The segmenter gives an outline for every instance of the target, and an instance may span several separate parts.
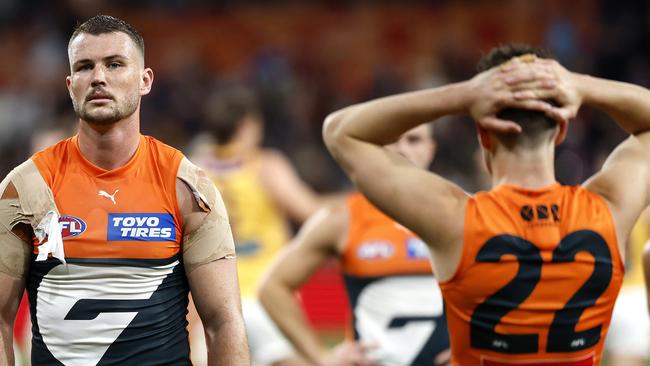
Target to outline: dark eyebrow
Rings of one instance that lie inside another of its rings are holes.
[[[113,54],[115,55],[110,55],[105,57],[102,59],[104,62],[119,59],[125,60],[128,59],[126,56],[118,54]],[[73,67],[77,67],[77,66],[85,64],[90,64],[94,63],[94,61],[90,59],[83,59],[76,61],[73,65]]]

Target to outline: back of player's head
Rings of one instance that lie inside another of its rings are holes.
[[[204,114],[206,127],[212,134],[215,139],[217,144],[221,145],[229,143],[233,138],[241,125],[247,121],[261,121],[261,112],[255,94],[249,90],[244,88],[235,88],[230,90],[218,92],[211,96],[206,102]]]
[[[507,120],[513,121],[520,125],[522,132],[518,134],[497,134],[498,139],[507,146],[518,146],[532,148],[539,146],[551,136],[558,125],[556,121],[548,117],[542,112],[522,109],[510,108],[506,108],[497,113],[497,117]],[[478,71],[481,72],[505,63],[514,58],[528,54],[534,55],[540,58],[551,58],[549,53],[543,49],[522,44],[508,44],[494,48],[486,55],[482,57],[477,66]],[[548,102],[555,104],[554,100]]]
[[[97,15],[78,25],[71,36],[68,45],[78,36],[85,33],[93,35],[97,35],[109,33],[122,32],[128,35],[141,53],[144,59],[144,40],[134,27],[125,21],[108,15]]]

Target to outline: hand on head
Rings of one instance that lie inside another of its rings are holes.
[[[480,73],[470,80],[473,97],[469,110],[470,114],[481,127],[491,131],[505,133],[520,132],[520,126],[513,122],[498,118],[497,113],[501,110],[507,108],[525,109],[543,112],[560,123],[567,123],[569,119],[574,118],[582,102],[582,98],[576,84],[574,74],[566,69],[555,60],[538,58],[533,55],[525,55],[513,59],[501,65]]]

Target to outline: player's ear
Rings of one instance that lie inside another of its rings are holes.
[[[154,76],[153,72],[151,68],[146,68],[142,70],[140,88],[140,94],[141,96],[149,94],[151,90],[152,85],[154,77]]]
[[[493,146],[491,135],[486,129],[481,127],[480,125],[476,124],[478,135],[478,140],[480,145],[485,149],[489,151],[491,151]]]
[[[568,122],[566,121],[559,121],[558,124],[559,127],[558,132],[555,139],[555,144],[557,145],[561,143],[565,140],[567,134],[568,126]]]

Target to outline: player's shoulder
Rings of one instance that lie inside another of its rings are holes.
[[[184,157],[183,153],[179,150],[151,136],[143,135],[145,142],[148,147],[152,152],[160,157],[175,158],[179,159]]]
[[[30,159],[36,163],[40,168],[49,167],[55,166],[65,160],[65,156],[69,153],[70,149],[69,150],[70,144],[75,143],[75,137],[73,136],[62,140],[33,154]]]

